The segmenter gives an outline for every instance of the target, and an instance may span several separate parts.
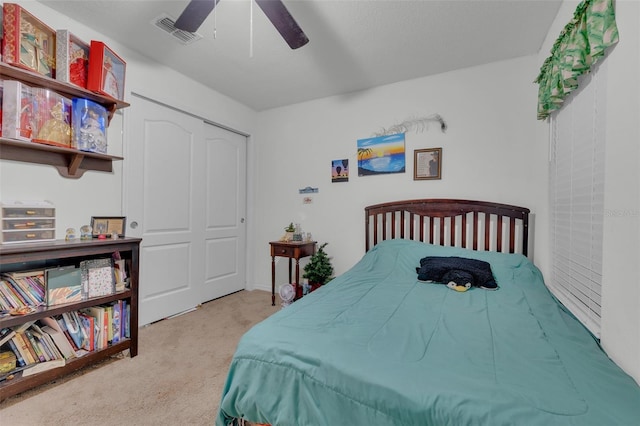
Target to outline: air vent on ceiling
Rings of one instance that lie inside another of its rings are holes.
[[[170,35],[182,44],[187,45],[192,43],[203,38],[202,35],[178,29],[175,26],[175,20],[166,14],[162,14],[155,18],[151,23],[158,28]]]

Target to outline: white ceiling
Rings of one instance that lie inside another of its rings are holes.
[[[44,4],[155,60],[172,68],[258,111],[338,94],[348,93],[376,86],[516,57],[538,53],[562,0],[447,0],[283,0],[286,6],[310,39],[308,45],[292,51],[257,6],[248,0],[222,0],[197,32],[204,38],[185,46],[150,23],[163,12],[176,20],[189,0],[171,1],[145,0],[128,1],[98,0],[87,1],[67,0],[39,0]]]

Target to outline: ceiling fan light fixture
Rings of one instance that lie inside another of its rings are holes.
[[[263,11],[269,20],[292,49],[296,49],[303,46],[309,42],[309,40],[281,0],[255,0],[258,5]],[[181,30],[195,32],[214,9],[217,4],[220,0],[191,0],[186,7],[175,23],[175,27]]]

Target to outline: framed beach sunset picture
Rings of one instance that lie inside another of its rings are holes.
[[[387,135],[357,140],[358,158],[358,176],[364,176],[384,174],[401,173],[405,173],[405,136],[403,132],[399,134]]]

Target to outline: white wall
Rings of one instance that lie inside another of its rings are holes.
[[[640,275],[640,156],[640,78],[640,3],[635,0],[617,0],[616,5],[616,19],[621,39],[607,57],[607,85],[605,191],[604,246],[602,294],[601,344],[609,356],[640,383],[640,287],[637,280]],[[578,1],[565,1],[562,6],[540,52],[539,64],[547,57],[562,28],[571,20]],[[545,121],[539,125],[537,131],[541,146],[548,143],[548,126]]]
[[[640,119],[640,18],[640,3],[633,1],[618,1],[616,15],[621,41],[612,51],[608,59],[607,141],[605,195],[603,282],[602,307],[603,312],[602,329],[602,345],[612,358],[640,382],[640,287],[638,279],[640,275],[640,180]]]
[[[537,58],[532,56],[475,67],[375,88],[370,90],[293,105],[259,113],[255,131],[255,218],[259,223],[254,234],[255,286],[267,289],[271,286],[269,242],[278,239],[289,222],[298,222],[320,242],[329,242],[327,249],[338,274],[348,269],[364,254],[364,206],[394,200],[435,197],[489,200],[529,207],[534,214],[546,210],[547,144],[536,139],[536,87],[532,82],[536,75]],[[357,177],[357,139],[369,137],[375,131],[407,119],[433,114],[440,113],[450,126],[444,135],[436,123],[423,133],[406,132],[406,174]],[[442,146],[442,180],[413,181],[413,150]],[[331,160],[349,159],[350,176],[348,183],[331,183],[330,170]],[[535,217],[536,255],[547,246],[546,218]],[[306,186],[319,187],[319,193],[311,194],[314,203],[304,206],[297,190]],[[278,263],[277,284],[287,281],[285,262]]]
[[[0,200],[51,200],[56,206],[56,238],[64,238],[66,227],[79,227],[90,222],[91,216],[126,215],[126,208],[123,204],[123,183],[128,164],[126,157],[128,144],[137,143],[127,138],[127,109],[123,109],[112,121],[108,131],[109,143],[109,154],[125,156],[125,161],[114,161],[114,171],[110,173],[88,171],[79,179],[62,178],[54,167],[2,160],[0,164]],[[17,1],[28,11],[55,29],[67,29],[86,42],[94,39],[103,41],[127,62],[127,72],[125,86],[126,92],[125,101],[131,101],[130,91],[137,93],[246,134],[252,133],[255,112],[247,107],[180,74],[156,63],[83,25],[68,18],[35,1]]]

